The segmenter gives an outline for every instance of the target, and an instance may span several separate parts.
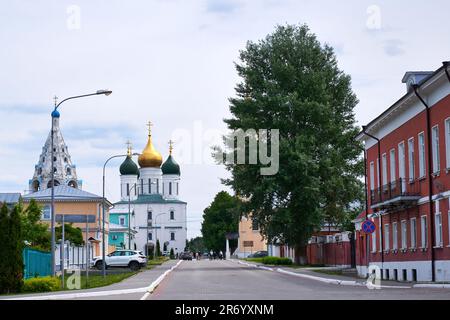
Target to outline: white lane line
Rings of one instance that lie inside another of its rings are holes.
[[[180,260],[177,264],[173,266],[168,270],[166,271],[161,275],[153,282],[146,288],[146,292],[147,291],[140,299],[141,300],[146,300],[149,296],[156,288],[162,281],[166,276],[181,264],[183,260]]]

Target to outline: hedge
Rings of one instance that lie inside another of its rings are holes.
[[[266,257],[262,258],[262,262],[263,264],[272,265],[292,265],[293,261],[289,258],[284,258],[269,256]]]
[[[24,284],[22,290],[22,292],[28,293],[29,292],[44,292],[55,291],[60,290],[61,284],[60,280],[57,279],[59,278],[51,277],[40,277],[38,278],[32,278],[25,280],[24,279]]]

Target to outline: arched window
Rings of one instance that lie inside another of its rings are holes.
[[[72,180],[68,183],[68,186],[75,188],[78,188],[78,185],[76,181]]]
[[[172,182],[169,182],[169,195],[172,195]]]
[[[52,186],[52,181],[50,180],[47,185],[47,188],[51,188]],[[55,180],[55,185],[54,183],[55,187],[60,185],[59,181],[57,180]]]
[[[34,180],[32,184],[32,191],[35,192],[40,190],[40,184],[38,180]]]
[[[71,168],[69,167],[68,166],[66,170],[67,174],[67,175],[71,175],[72,171],[71,173]]]

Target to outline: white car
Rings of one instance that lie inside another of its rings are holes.
[[[112,267],[128,267],[134,271],[138,270],[142,267],[147,265],[147,259],[141,251],[131,250],[117,250],[105,256],[106,264],[105,268]],[[92,259],[91,264],[99,270],[101,270],[103,266],[102,265],[102,256],[97,256]]]

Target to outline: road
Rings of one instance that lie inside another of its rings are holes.
[[[398,289],[386,288],[375,290],[371,290],[365,287],[359,287],[328,284],[317,281],[241,265],[231,261],[208,260],[200,261],[185,261],[172,271],[148,298],[154,300],[256,300],[284,300],[307,299],[317,300],[328,299],[450,299],[450,290],[446,289],[412,288],[406,289]]]

